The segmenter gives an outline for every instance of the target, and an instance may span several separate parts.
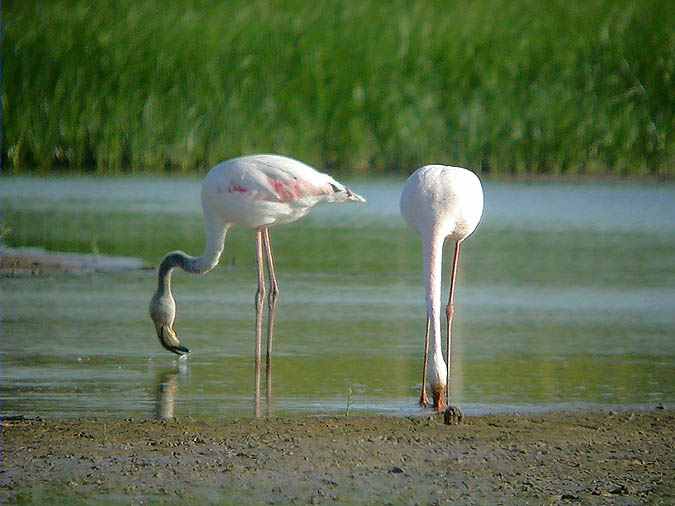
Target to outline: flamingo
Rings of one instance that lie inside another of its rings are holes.
[[[203,254],[197,258],[180,251],[169,252],[161,261],[158,271],[158,285],[150,303],[149,309],[161,346],[178,355],[189,354],[189,349],[182,345],[174,326],[176,306],[171,290],[172,271],[177,267],[189,273],[205,274],[217,265],[224,247],[225,238],[229,229],[235,225],[256,229],[256,258],[258,277],[258,286],[255,303],[257,316],[256,335],[256,365],[260,355],[261,310],[265,296],[263,248],[266,256],[271,287],[268,300],[271,315],[279,293],[270,241],[269,226],[293,222],[306,215],[317,204],[323,202],[366,202],[365,199],[334,179],[297,160],[277,155],[264,154],[241,157],[222,162],[211,169],[203,181],[201,195],[206,234],[206,244]],[[268,342],[268,361],[271,342],[271,336]],[[272,321],[270,317],[270,337]]]
[[[429,165],[417,169],[407,180],[401,193],[400,206],[401,212],[407,223],[421,235],[423,245],[424,273],[426,288],[427,321],[424,342],[424,357],[421,392],[419,403],[424,407],[428,406],[426,386],[428,381],[431,387],[434,409],[439,412],[444,410],[447,402],[449,412],[449,393],[451,328],[454,311],[454,299],[457,271],[461,244],[477,227],[483,211],[483,192],[479,178],[471,171],[463,168],[438,165]],[[443,246],[447,239],[455,242],[450,279],[449,299],[446,306],[447,340],[447,368],[442,354],[440,318],[441,302],[441,277]],[[432,348],[431,363],[427,368],[430,340]],[[458,412],[461,418],[461,412],[456,408],[451,408]]]

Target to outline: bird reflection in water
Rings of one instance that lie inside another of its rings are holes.
[[[172,420],[175,416],[175,409],[179,378],[189,375],[189,361],[180,357],[175,366],[160,371],[157,377],[156,390],[156,406],[155,417],[160,420]],[[272,349],[278,300],[277,296],[278,290],[273,289],[270,293],[268,301],[267,342],[265,368],[266,383],[265,388],[265,401],[266,407],[265,416],[271,416],[272,396]],[[255,417],[263,417],[262,410],[261,392],[262,368],[262,338],[264,323],[264,312],[261,304],[256,303],[256,322],[255,329],[256,333],[255,374]],[[275,287],[274,270],[273,265],[270,261],[270,283]],[[264,292],[262,297],[257,297],[264,303]]]
[[[159,374],[156,389],[157,393],[156,414],[156,418],[160,420],[172,420],[175,416],[175,412],[176,396],[178,388],[178,377],[187,375],[189,371],[187,361],[178,359],[178,365],[164,370]]]

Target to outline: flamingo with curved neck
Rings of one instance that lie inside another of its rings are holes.
[[[237,158],[220,163],[209,171],[202,184],[202,203],[206,232],[206,244],[202,256],[194,257],[182,251],[169,252],[161,261],[158,271],[158,284],[149,306],[150,313],[160,342],[164,348],[179,355],[187,354],[189,349],[182,345],[175,328],[176,305],[171,290],[171,280],[173,269],[178,268],[193,274],[205,274],[217,265],[223,250],[226,235],[230,227],[237,225],[256,229],[256,260],[258,272],[258,289],[256,299],[256,313],[260,316],[266,292],[264,276],[264,264],[266,255],[271,287],[269,298],[270,311],[275,307],[279,293],[269,235],[269,227],[295,221],[306,215],[316,205],[323,202],[365,202],[365,199],[334,179],[297,160],[277,155],[254,155]],[[260,347],[257,341],[256,355],[259,359]],[[257,318],[257,331],[261,325],[261,319]]]
[[[429,165],[416,170],[406,181],[400,200],[401,213],[409,225],[422,236],[426,295],[427,317],[424,344],[424,356],[420,404],[426,407],[428,403],[426,387],[428,381],[432,392],[433,407],[438,411],[443,411],[449,402],[451,327],[454,311],[454,295],[461,242],[474,231],[480,220],[483,209],[483,193],[480,181],[474,173],[464,168],[436,165]],[[447,366],[442,353],[441,314],[441,287],[443,246],[446,240],[454,241],[455,246],[452,264],[449,297],[446,307],[447,353]],[[431,362],[428,368],[430,350]]]

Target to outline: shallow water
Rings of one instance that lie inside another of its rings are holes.
[[[7,277],[0,279],[0,414],[54,417],[252,416],[256,413],[353,412],[415,413],[421,374],[424,315],[420,244],[398,216],[399,180],[352,183],[355,190],[370,199],[368,205],[323,206],[303,221],[273,230],[281,290],[269,384],[263,367],[257,409],[255,399],[253,298],[256,285],[252,231],[236,230],[228,237],[221,265],[207,276],[176,275],[174,290],[178,305],[178,330],[192,354],[179,361],[159,346],[146,308],[156,281],[152,269],[123,273]],[[453,350],[453,398],[470,413],[589,406],[650,406],[675,402],[675,186],[665,185],[605,184],[487,183],[485,216],[476,234],[465,242],[459,278]],[[10,245],[41,245],[50,249],[139,256],[154,266],[166,251],[179,248],[197,254],[203,242],[198,181],[140,178],[99,179],[81,178],[54,179],[0,178],[0,198]]]

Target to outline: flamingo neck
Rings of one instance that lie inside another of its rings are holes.
[[[432,385],[446,385],[447,372],[442,352],[442,339],[440,318],[441,314],[441,290],[442,268],[442,254],[444,238],[432,233],[423,241],[424,257],[424,270],[426,294],[427,316],[430,321],[430,340],[431,366],[429,370],[429,378]]]
[[[204,251],[202,255],[198,257],[191,256],[181,251],[176,251],[168,253],[161,262],[158,273],[158,287],[157,292],[160,296],[166,294],[171,294],[171,277],[173,269],[178,267],[187,272],[198,274],[205,274],[214,268],[218,263],[223,250],[225,237],[229,227],[220,227],[211,225],[207,223],[206,228],[206,243]]]

